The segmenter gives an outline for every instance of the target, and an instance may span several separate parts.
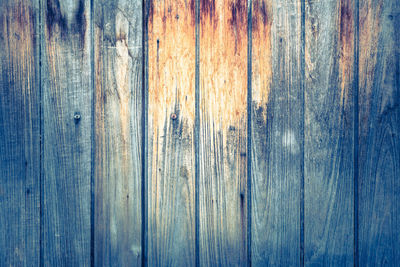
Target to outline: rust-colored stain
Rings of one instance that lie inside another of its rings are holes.
[[[272,4],[270,0],[255,0],[253,3],[252,30],[252,100],[258,107],[262,106],[264,120],[266,120],[266,110],[265,105],[267,104],[272,82],[272,65],[271,28],[273,20]]]
[[[10,80],[9,83],[13,85],[15,81],[20,81],[22,88],[15,88],[19,90],[22,90],[23,96],[29,99],[35,81],[33,80],[35,69],[34,63],[35,49],[35,31],[34,27],[35,23],[32,7],[28,4],[21,0],[11,1],[12,5],[7,6],[5,11],[0,18],[1,20],[1,38],[8,41],[4,41],[5,47],[2,47],[8,56],[8,61],[7,59]],[[2,69],[6,67],[2,65]]]
[[[217,129],[223,129],[225,132],[230,125],[237,126],[246,118],[247,90],[247,1],[233,0],[227,1],[201,1],[200,6],[201,11],[200,18],[200,72],[201,112],[206,120],[213,121]]]
[[[339,4],[339,25],[340,47],[340,59],[339,59],[341,83],[341,103],[345,106],[347,102],[351,101],[353,100],[348,98],[352,95],[347,94],[352,88],[353,67],[354,63],[354,24],[352,4],[352,0],[341,0]]]

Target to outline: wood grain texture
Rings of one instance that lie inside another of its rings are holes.
[[[0,266],[39,266],[40,214],[40,89],[38,68],[39,64],[38,11],[38,1],[0,1],[0,138]]]
[[[141,157],[142,75],[142,1],[112,1],[96,1],[94,9],[95,16],[94,20],[95,52],[94,56],[95,68],[95,196],[94,242],[95,248],[95,266],[141,266],[141,166]]]
[[[359,262],[360,266],[397,266],[400,261],[400,137],[400,65],[399,58],[400,2],[393,0],[382,0],[378,1],[362,0],[360,4],[359,27],[359,117],[359,159],[358,163],[359,171]]]
[[[149,101],[148,112],[148,204],[148,266],[195,266],[195,198],[194,133],[195,91],[195,16],[194,1],[178,0],[149,0],[148,21],[148,54],[149,68],[148,75],[149,79],[148,96]]]
[[[354,232],[353,225],[354,189],[353,185],[354,171],[353,145],[354,117],[354,90],[353,86],[354,56],[354,4],[352,0],[330,1],[311,1],[306,1],[305,26],[305,60],[306,64],[305,73],[305,135],[304,145],[305,191],[304,236],[305,266],[353,266],[353,238]]]
[[[199,253],[200,265],[209,266],[231,266],[246,265],[247,259],[247,190],[247,157],[246,153],[247,141],[247,25],[247,1],[200,0],[200,95],[199,166],[199,221],[199,240],[200,244]]]
[[[300,204],[302,169],[302,145],[303,97],[301,73],[301,1],[255,1],[253,2],[252,33],[252,112],[251,124],[252,182],[252,246],[252,266],[298,266],[300,262]]]
[[[58,266],[88,266],[90,262],[91,218],[91,158],[92,106],[90,38],[90,0],[72,0],[66,1],[48,0],[42,1],[41,12],[43,29],[42,48],[42,83],[43,87],[42,98],[42,119],[43,123],[42,138],[42,164],[43,168],[42,203],[42,247],[43,265]]]

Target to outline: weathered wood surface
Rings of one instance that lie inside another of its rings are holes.
[[[95,266],[141,266],[141,198],[142,177],[141,173],[142,163],[141,148],[142,88],[142,1],[95,1],[94,12],[94,35],[95,101],[94,105],[95,123],[95,175],[94,240]]]
[[[304,175],[304,241],[305,265],[338,266],[353,266],[353,251],[354,189],[353,184],[354,170],[353,157],[354,141],[353,137],[354,129],[354,83],[353,79],[354,63],[354,0],[342,0],[340,1],[306,1],[305,14],[305,84]]]
[[[395,0],[341,0],[337,1],[289,0],[177,0],[116,1],[96,0],[2,0],[0,6],[0,266],[236,266],[305,265],[352,266],[396,266],[400,260],[400,143],[399,34],[400,3]]]
[[[91,169],[92,105],[91,70],[90,17],[90,0],[72,0],[68,1],[48,0],[42,2],[41,10],[42,26],[41,70],[42,78],[42,184],[42,264],[53,266],[88,266],[90,262],[91,238]]]
[[[301,68],[301,10],[300,1],[253,1],[252,34],[252,136],[252,172],[252,265],[259,266],[279,265],[286,266],[296,266],[300,264],[300,195],[302,172],[302,144],[303,98]]]
[[[0,1],[0,130],[0,266],[38,266],[40,257],[40,163],[40,100],[39,71],[39,26],[38,1]]]
[[[246,242],[247,224],[247,157],[246,153],[247,141],[247,30],[247,1],[218,1],[200,1],[200,23],[199,27],[200,37],[200,98],[199,107],[200,111],[199,148],[199,212],[199,255],[200,265],[209,266],[234,266],[245,264],[247,260]]]
[[[148,220],[147,225],[148,247],[147,260],[149,266],[195,266],[195,186],[194,179],[195,175],[194,132],[195,90],[195,17],[194,0],[190,1],[181,0],[175,1],[168,1],[148,0],[148,101],[148,184],[147,193]]]
[[[395,0],[364,0],[360,2],[359,25],[359,96],[358,100],[359,108],[359,158],[358,162],[359,176],[359,262],[360,266],[397,266],[400,261],[400,142],[400,67],[399,58],[400,2]]]

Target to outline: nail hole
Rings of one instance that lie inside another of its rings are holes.
[[[172,120],[176,120],[177,118],[177,116],[174,112],[172,115],[171,113],[171,118]]]
[[[81,116],[79,113],[76,113],[75,112],[74,117],[75,124],[78,124],[79,120],[80,122]]]

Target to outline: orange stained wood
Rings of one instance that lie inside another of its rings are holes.
[[[200,5],[200,89],[200,145],[199,187],[200,247],[200,259],[201,265],[219,266],[234,266],[240,262],[246,262],[247,200],[246,181],[247,159],[246,155],[247,127],[247,84],[248,80],[247,69],[247,1],[233,0],[201,0]]]
[[[246,111],[247,97],[247,1],[233,0],[222,1],[208,0],[202,0],[200,6],[200,85],[201,103],[200,108],[203,116],[202,120],[207,120],[213,123],[217,129],[226,130],[228,126],[238,126],[245,121],[247,115]]]
[[[271,28],[273,20],[272,3],[268,0],[253,0],[252,23],[252,100],[256,105],[258,107],[263,107],[263,116],[266,121],[266,111],[265,106],[268,102],[268,99],[271,88],[272,78],[272,65]]]
[[[195,87],[194,83],[195,75],[195,17],[194,0],[189,1],[181,0],[166,0],[164,1],[151,1],[150,5],[148,26],[149,50],[149,120],[155,130],[154,134],[169,120],[172,114],[179,112],[177,119],[189,125],[193,125],[194,121],[195,93]]]
[[[173,261],[175,265],[190,266],[195,265],[194,192],[194,131],[195,97],[195,0],[149,0],[148,21],[148,81],[149,105],[148,110],[149,130],[149,181],[148,185],[149,265],[159,266],[170,265]]]

